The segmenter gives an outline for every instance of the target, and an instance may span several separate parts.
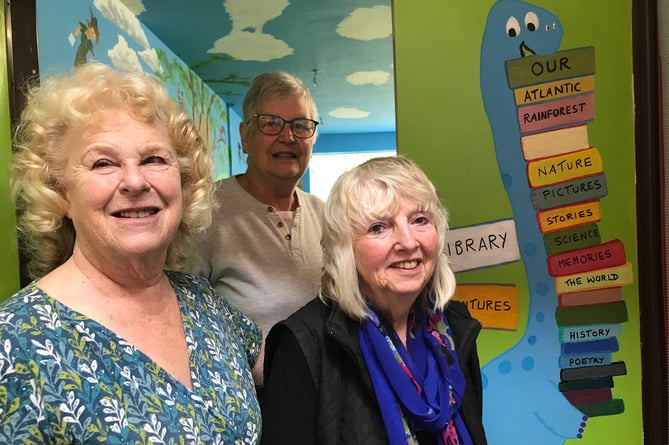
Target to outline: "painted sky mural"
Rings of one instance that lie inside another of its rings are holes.
[[[211,145],[215,162],[214,179],[221,179],[230,175],[230,142],[228,136],[228,112],[226,104],[168,48],[150,32],[124,4],[117,0],[95,0],[91,1],[69,0],[58,2],[38,0],[36,4],[38,17],[49,17],[49,20],[38,20],[38,36],[40,69],[42,77],[53,72],[66,71],[79,64],[95,60],[128,71],[141,71],[154,74],[163,80],[174,101],[189,112],[206,143]]]

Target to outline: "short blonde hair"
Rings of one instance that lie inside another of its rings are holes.
[[[324,271],[322,276],[320,296],[324,301],[331,300],[337,302],[344,312],[356,320],[362,320],[367,312],[368,304],[359,287],[359,280],[353,250],[353,239],[355,235],[366,231],[369,223],[380,215],[394,214],[398,211],[401,197],[420,204],[422,211],[427,213],[436,229],[438,241],[438,255],[433,275],[419,298],[427,305],[431,305],[430,310],[443,310],[455,291],[455,277],[449,265],[448,257],[444,250],[445,234],[448,229],[446,210],[442,205],[434,186],[421,169],[412,161],[402,156],[392,156],[371,159],[341,175],[334,184],[325,205],[322,243],[324,252]]]
[[[176,149],[183,190],[183,216],[177,233],[168,250],[166,267],[179,270],[190,253],[194,235],[204,231],[211,223],[211,213],[214,206],[212,176],[213,161],[210,147],[206,146],[186,112],[179,110],[169,97],[162,83],[153,76],[142,73],[119,72],[106,65],[98,63],[88,63],[77,67],[70,75],[55,75],[46,79],[41,86],[32,87],[27,94],[26,104],[14,137],[14,150],[11,181],[12,195],[19,211],[19,232],[22,246],[30,260],[28,270],[31,277],[39,277],[57,267],[71,256],[76,235],[71,221],[66,216],[67,205],[64,195],[66,162],[70,148],[63,143],[70,130],[85,128],[96,114],[105,110],[119,108],[127,111],[140,122],[164,124]]]

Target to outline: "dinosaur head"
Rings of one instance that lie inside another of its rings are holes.
[[[544,56],[550,55],[559,49],[563,31],[561,23],[555,14],[541,7],[526,2],[515,0],[498,0],[492,7],[489,13],[483,39],[483,47],[495,52],[505,60],[531,55]]]

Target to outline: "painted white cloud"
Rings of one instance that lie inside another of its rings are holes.
[[[260,33],[265,23],[281,15],[285,8],[290,4],[290,0],[226,0],[224,3],[224,8],[229,15],[232,22],[233,30],[245,30],[252,28]]]
[[[232,22],[232,28],[229,34],[218,39],[214,43],[213,47],[208,50],[209,53],[222,53],[227,54],[239,60],[248,61],[268,61],[282,58],[293,53],[293,49],[284,41],[262,31],[263,26],[269,21],[281,15],[286,7],[290,4],[289,0],[225,0],[224,6]]]
[[[391,36],[392,32],[392,22],[391,7],[383,5],[378,5],[368,8],[360,8],[356,9],[343,20],[339,24],[336,30],[341,36],[353,39],[365,41],[384,38]]]
[[[114,0],[94,0],[94,4],[99,11],[108,19],[131,37],[144,49],[149,49],[150,45],[139,21],[133,13],[123,4]]]
[[[377,86],[382,85],[388,82],[391,78],[391,73],[383,71],[378,70],[376,71],[363,71],[355,72],[351,74],[346,77],[346,81],[351,84],[356,86],[363,85],[372,85]]]
[[[145,11],[147,11],[146,10],[143,4],[143,0],[120,0],[133,14],[138,15]]]
[[[328,113],[332,117],[343,119],[355,119],[364,118],[369,116],[370,112],[365,111],[355,108],[351,108],[341,107],[333,110]]]
[[[107,53],[112,62],[113,65],[119,69],[124,71],[141,72],[143,71],[140,61],[135,51],[129,47],[126,40],[122,35],[118,35],[118,43],[111,49]]]
[[[156,53],[155,49],[151,48],[151,49],[139,51],[139,57],[155,72],[162,72],[162,66],[160,65],[158,57]]]
[[[248,61],[268,61],[284,57],[293,53],[293,49],[288,46],[284,41],[277,39],[271,35],[259,33],[243,31],[232,32],[228,35],[217,40],[212,48],[207,51],[210,53],[225,53],[239,60]]]

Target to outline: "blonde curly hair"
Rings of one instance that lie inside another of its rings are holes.
[[[214,206],[212,175],[213,162],[210,147],[205,145],[187,113],[178,109],[159,80],[151,75],[143,73],[120,72],[100,63],[90,63],[79,66],[70,75],[53,75],[46,79],[41,86],[34,86],[27,91],[25,107],[14,135],[14,150],[11,175],[11,191],[19,213],[18,224],[21,246],[29,260],[27,268],[30,277],[40,277],[62,264],[71,256],[76,235],[72,222],[66,215],[67,203],[64,197],[65,183],[65,167],[70,148],[63,143],[71,130],[85,128],[95,115],[105,110],[114,109],[126,110],[135,118],[144,123],[159,123],[165,126],[176,150],[183,191],[183,216],[176,235],[168,249],[165,267],[176,270],[182,269],[197,235],[210,225]]]

